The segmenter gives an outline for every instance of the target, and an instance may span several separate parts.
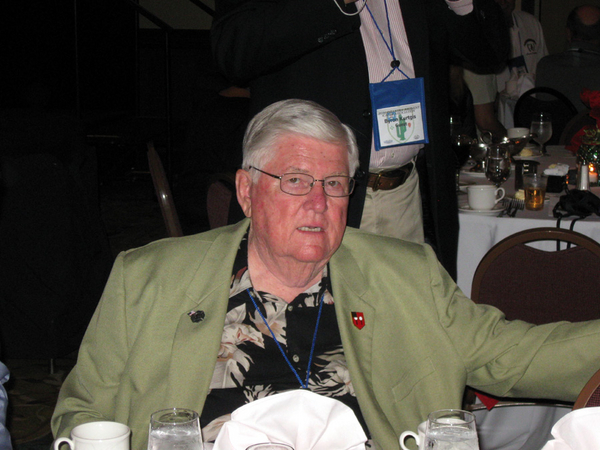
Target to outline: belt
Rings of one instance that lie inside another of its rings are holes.
[[[411,173],[414,166],[414,162],[410,162],[399,168],[387,171],[384,171],[376,173],[369,173],[368,182],[367,186],[373,189],[373,191],[382,190],[389,190],[394,189],[404,184]]]

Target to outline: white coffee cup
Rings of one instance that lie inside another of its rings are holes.
[[[529,128],[524,128],[518,127],[520,128],[511,128],[507,129],[507,137],[511,139],[524,138],[528,136],[529,136],[530,132]]]
[[[59,450],[61,444],[66,443],[70,446],[71,450],[129,450],[130,446],[130,428],[126,425],[120,423],[107,421],[100,421],[98,422],[91,422],[76,426],[71,432],[71,438],[58,438],[53,445],[54,450]]]
[[[401,434],[399,440],[400,445],[403,450],[409,450],[405,445],[406,438],[413,438],[418,446],[419,450],[424,450],[425,437],[426,431],[426,422],[422,422],[418,427],[418,434],[411,431],[406,431]]]
[[[468,186],[467,190],[469,207],[473,210],[491,210],[498,202],[504,198],[505,194],[505,190],[501,187],[497,188],[492,185],[475,185],[473,186]]]

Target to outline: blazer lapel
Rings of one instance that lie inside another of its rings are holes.
[[[170,365],[167,398],[172,404],[202,409],[204,399],[208,392],[220,346],[221,337],[227,308],[231,278],[231,270],[241,240],[247,228],[247,220],[219,235],[209,249],[186,293],[187,309],[181,313],[173,345]],[[190,315],[192,311],[198,313],[194,321]]]
[[[360,379],[365,378],[371,379],[373,336],[377,326],[376,309],[371,305],[375,304],[369,299],[368,282],[359,268],[351,253],[342,245],[332,258],[330,266],[332,287],[338,324],[346,357],[355,389],[360,390],[360,383],[355,383]],[[364,326],[356,326],[353,320],[359,314],[364,320]]]

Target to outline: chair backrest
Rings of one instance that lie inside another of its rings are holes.
[[[546,143],[549,145],[558,144],[563,131],[566,125],[573,117],[577,115],[577,110],[570,100],[563,94],[556,90],[548,87],[537,87],[527,91],[521,95],[517,101],[514,112],[514,123],[515,127],[524,127],[529,128],[533,114],[537,112],[546,112],[552,114],[552,123],[553,133],[551,139]]]
[[[600,406],[600,370],[598,370],[590,379],[586,384],[580,393],[573,407],[573,410],[585,407],[595,407]]]
[[[160,157],[154,146],[153,141],[147,143],[148,151],[147,153],[150,172],[158,201],[166,228],[168,236],[173,237],[181,237],[183,234],[166,174]]]
[[[576,134],[585,126],[596,126],[596,120],[589,115],[590,110],[586,110],[579,113],[568,122],[562,132],[559,142],[559,144],[564,145],[568,145],[575,134]]]
[[[231,202],[235,201],[235,175],[231,173],[221,173],[219,174],[214,174],[210,179],[207,194],[207,211],[210,229],[212,229],[227,225],[229,222],[229,218],[231,206]]]
[[[503,311],[509,320],[519,319],[536,324],[540,324],[563,320],[575,322],[600,318],[600,303],[597,298],[600,287],[600,245],[589,237],[573,231],[555,228],[536,228],[517,233],[501,241],[489,250],[478,266],[473,278],[471,297],[475,302],[493,305]],[[546,251],[537,249],[525,244],[536,241],[557,241],[575,243],[574,247],[558,251]]]

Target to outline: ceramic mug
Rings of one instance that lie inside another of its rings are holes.
[[[498,202],[504,198],[505,194],[505,190],[501,187],[497,188],[492,185],[475,185],[473,186],[468,186],[467,190],[469,207],[473,210],[491,210]]]
[[[422,422],[418,427],[418,434],[411,431],[406,431],[401,434],[399,440],[400,445],[403,450],[409,450],[405,445],[406,438],[413,438],[418,446],[419,450],[424,450],[425,437],[426,429],[426,422]]]
[[[131,433],[128,426],[117,422],[100,421],[98,422],[92,422],[79,425],[71,430],[71,438],[58,438],[53,445],[53,450],[59,450],[62,443],[68,444],[72,450],[129,450],[130,446],[129,438]]]

